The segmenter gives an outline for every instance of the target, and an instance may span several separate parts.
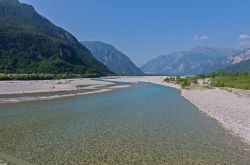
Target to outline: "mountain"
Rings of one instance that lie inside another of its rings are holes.
[[[238,55],[232,57],[231,60],[233,64],[225,68],[224,70],[230,72],[250,72],[250,49],[248,49]]]
[[[208,72],[212,72],[221,69],[230,64],[231,64],[231,60],[230,57],[240,52],[239,50],[222,48],[206,47],[198,47],[188,51],[184,51],[176,52],[164,55],[162,55],[156,58],[151,60],[144,65],[142,66],[141,70],[146,73],[155,74],[179,75],[193,75]]]
[[[237,64],[245,61],[250,59],[250,49],[246,49],[248,50],[245,50],[240,53],[235,55],[230,58],[228,59],[230,59],[232,64]]]
[[[141,75],[143,74],[139,68],[124,54],[120,51],[116,49],[116,48],[109,44],[97,41],[88,41],[84,42],[80,42],[89,49],[95,58],[96,58],[101,62],[106,65],[109,69],[119,75]]]
[[[56,26],[44,17],[38,14],[31,5],[23,4],[16,0],[0,0],[0,72],[3,73],[65,73],[65,72],[84,75],[85,76],[103,76],[111,73],[107,67],[94,58],[87,48],[77,41],[75,37],[68,32],[61,28]]]

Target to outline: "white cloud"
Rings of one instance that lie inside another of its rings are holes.
[[[243,41],[238,44],[241,46],[250,46],[250,41]]]
[[[239,39],[250,39],[250,35],[248,34],[241,34],[240,36],[239,34]]]
[[[208,39],[208,36],[202,36],[201,35],[200,40],[204,40]]]
[[[207,40],[208,38],[208,36],[206,35],[198,36],[200,35],[195,35],[193,39],[194,40]]]

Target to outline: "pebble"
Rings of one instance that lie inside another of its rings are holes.
[[[0,158],[0,165],[10,165],[10,163],[4,160],[1,160]]]

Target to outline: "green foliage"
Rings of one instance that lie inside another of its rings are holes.
[[[84,77],[80,75],[76,75],[69,73],[65,72],[67,73],[51,74],[1,74],[0,77],[0,81],[15,80],[43,80],[60,79],[77,78]]]
[[[118,75],[128,75],[126,76],[135,75],[143,75],[143,74],[137,66],[124,54],[120,51],[116,49],[116,48],[109,44],[97,41],[89,41],[85,42],[82,42],[82,44],[88,48],[92,53],[94,57],[106,65],[110,70],[114,72]]]
[[[43,74],[43,73],[50,74],[61,74],[67,73],[84,75],[92,77],[99,76],[103,76],[111,73],[104,65],[92,57],[91,53],[83,46],[69,33],[61,28],[57,27],[45,18],[41,16],[35,11],[33,7],[29,5],[21,4],[17,1],[14,3],[8,0],[0,1],[0,73],[13,73],[32,74],[36,73]]]
[[[212,72],[214,73],[209,73],[201,74],[197,76],[191,77],[179,77],[181,76],[173,77],[167,77],[165,80],[166,82],[179,84],[180,85],[183,87],[188,87],[193,85],[191,84],[197,84],[198,79],[202,79],[209,78],[211,83],[209,84],[213,87],[226,87],[244,89],[250,89],[250,73],[246,72],[228,73],[230,72]]]
[[[197,78],[195,77],[184,77],[186,78],[181,78],[180,81],[180,85],[183,87],[188,87],[192,85],[193,84],[197,84]]]
[[[184,88],[185,87],[189,87],[193,84],[197,84],[197,79],[198,81],[197,77],[182,77],[178,76],[176,77],[169,77],[165,78],[164,82],[165,81],[171,83],[175,83],[180,85]]]
[[[52,75],[43,75],[34,74],[30,75],[0,75],[0,79],[1,81],[6,80],[45,80],[52,79],[55,77]]]
[[[175,81],[175,77],[168,77],[163,80],[169,83],[174,83]]]
[[[197,78],[199,79],[210,78],[211,83],[210,85],[214,87],[226,87],[244,89],[250,89],[250,73],[246,72],[239,72],[233,73],[227,72],[221,71],[223,72],[218,72],[203,74],[198,75]]]
[[[236,73],[227,73],[214,75],[211,80],[211,86],[218,87],[228,87],[233,88],[246,89],[250,89],[250,73],[247,73],[240,72]]]
[[[219,72],[205,73],[195,76],[199,79],[210,78],[214,78],[218,76],[223,76],[230,75],[232,74],[227,72],[221,71]]]

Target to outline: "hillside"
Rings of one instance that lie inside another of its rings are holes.
[[[247,61],[244,61],[240,63],[231,65],[225,68],[224,70],[230,72],[250,72],[250,60],[245,60]]]
[[[221,69],[230,64],[231,64],[232,60],[229,58],[232,56],[239,53],[240,51],[238,50],[222,48],[204,47],[198,47],[188,51],[184,51],[176,52],[164,55],[162,55],[156,58],[151,60],[144,65],[141,68],[143,72],[153,74],[158,74],[179,75],[190,75],[211,72]]]
[[[32,6],[20,3],[18,0],[0,0],[0,73],[63,73],[67,72],[69,73],[80,74],[84,76],[98,76],[111,74],[108,68],[94,58],[88,50],[78,42],[76,38],[68,32],[61,28],[56,26],[44,17],[38,14]]]
[[[143,74],[139,68],[132,62],[130,58],[120,51],[118,50],[113,46],[109,44],[101,42],[95,41],[87,41],[81,43],[88,48],[91,52],[95,58],[96,58],[101,62],[106,65],[109,69],[119,75],[139,75]]]
[[[236,56],[232,57],[233,64],[225,68],[224,70],[230,72],[250,72],[250,49],[247,50],[241,53]]]

